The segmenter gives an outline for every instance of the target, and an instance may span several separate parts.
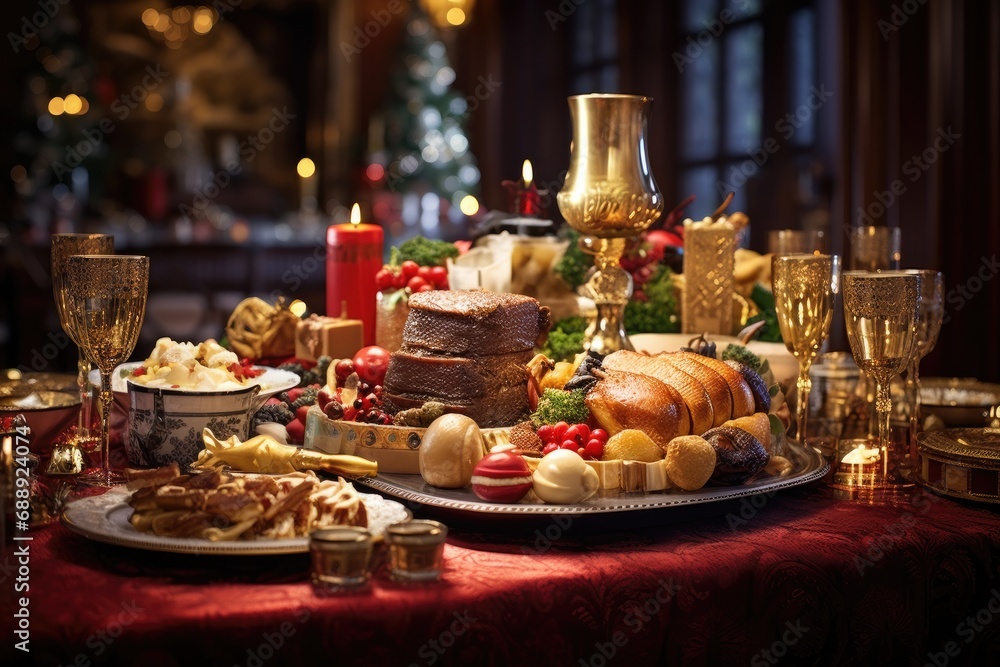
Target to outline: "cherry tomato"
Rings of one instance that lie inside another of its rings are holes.
[[[428,266],[420,266],[418,270],[416,275],[430,282],[431,281],[432,267]]]
[[[417,292],[424,292],[433,291],[437,288],[433,285],[429,284],[425,284],[423,285],[417,289]]]
[[[603,443],[606,443],[609,437],[607,432],[603,429],[599,428],[594,428],[590,433],[590,438],[597,440]]]
[[[401,274],[408,280],[417,275],[421,267],[414,261],[410,260],[405,260],[400,266]]]
[[[430,278],[435,285],[440,289],[448,289],[449,285],[448,280],[448,272],[446,267],[440,266],[431,267]]]
[[[605,444],[595,439],[590,439],[584,448],[587,455],[599,461],[603,456]]]
[[[544,446],[542,451],[543,455],[546,455],[558,449],[559,449],[559,445],[555,442],[551,442]]]
[[[391,269],[384,267],[376,273],[375,278],[377,286],[380,290],[392,289],[394,281],[394,275]]]
[[[543,443],[549,443],[554,441],[554,426],[546,424],[541,426],[537,429],[537,436],[541,439]]]
[[[422,286],[428,285],[427,281],[423,278],[419,276],[414,276],[407,281],[406,287],[410,289],[412,293],[413,292],[417,292]]]
[[[574,440],[566,440],[561,443],[560,448],[568,450],[575,452],[579,449],[579,444]]]
[[[553,437],[553,441],[561,443],[565,439],[564,436],[566,432],[569,427],[568,423],[564,421],[561,421],[554,425]]]
[[[562,437],[567,440],[572,440],[578,443],[582,446],[589,440],[591,435],[589,427],[584,423],[570,425]]]
[[[393,287],[400,289],[404,288],[407,283],[407,278],[401,271],[394,274],[393,277]]]
[[[360,378],[372,385],[384,384],[384,378],[388,366],[390,355],[389,351],[379,346],[369,346],[363,348],[356,353],[353,359],[354,367]]]

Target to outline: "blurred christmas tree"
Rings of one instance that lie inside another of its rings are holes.
[[[26,61],[25,90],[13,143],[15,165],[12,174],[17,193],[28,207],[26,213],[36,227],[67,232],[79,219],[81,209],[103,190],[108,159],[106,140],[108,119],[101,125],[100,103],[90,106],[96,99],[91,83],[97,76],[96,68],[79,41],[80,25],[71,8],[67,5],[34,32],[12,43],[16,53]]]
[[[458,207],[463,198],[477,193],[480,175],[465,132],[465,124],[470,110],[467,99],[451,91],[450,87],[456,77],[455,71],[449,64],[444,43],[439,38],[426,16],[415,7],[407,25],[405,38],[399,56],[400,66],[394,68],[388,99],[381,114],[384,119],[384,146],[369,157],[371,161],[383,165],[385,174],[385,187],[395,192],[433,192]]]

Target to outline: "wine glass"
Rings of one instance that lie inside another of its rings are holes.
[[[772,276],[776,313],[782,337],[787,348],[799,363],[796,406],[799,442],[806,443],[809,393],[811,388],[810,369],[821,347],[828,337],[833,314],[834,299],[839,290],[840,258],[836,255],[792,254],[772,257]]]
[[[882,226],[859,226],[851,229],[850,236],[851,259],[850,266],[851,270],[882,271],[899,269],[901,257],[901,229]]]
[[[891,460],[891,444],[889,440],[889,418],[891,410],[890,381],[907,367],[914,352],[920,303],[921,276],[899,271],[873,273],[861,271],[848,271],[843,274],[845,320],[850,345],[855,361],[876,383],[875,404],[878,420],[878,440],[879,460],[881,469],[873,485],[887,491],[908,484],[899,474],[898,467]]]
[[[943,274],[937,271],[922,269],[904,270],[908,274],[920,276],[920,302],[915,343],[915,350],[907,369],[906,385],[910,414],[910,443],[911,451],[915,446],[916,438],[920,430],[920,394],[919,365],[922,359],[935,347],[942,324],[944,312],[944,287]]]
[[[124,481],[120,473],[111,470],[109,458],[109,416],[113,399],[111,381],[111,374],[115,367],[128,359],[135,347],[144,317],[148,290],[149,258],[142,256],[85,255],[69,257],[66,287],[66,302],[80,345],[90,360],[97,365],[101,376],[102,429],[101,434],[101,468],[95,472],[79,477],[80,482],[94,486],[109,487]]]
[[[112,236],[101,234],[62,233],[51,235],[51,277],[54,297],[61,326],[66,334],[78,346],[78,384],[81,400],[81,405],[77,430],[76,445],[90,440],[91,413],[92,403],[89,382],[90,363],[86,357],[73,328],[66,301],[67,297],[66,283],[67,279],[69,257],[75,255],[101,254],[109,255],[114,253],[114,240]]]

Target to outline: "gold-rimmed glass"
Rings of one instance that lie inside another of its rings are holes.
[[[799,369],[796,404],[798,440],[804,444],[808,433],[807,427],[809,398],[811,386],[810,369],[823,344],[828,337],[833,314],[835,296],[839,290],[841,268],[839,255],[792,254],[772,257],[772,277],[777,319],[786,347],[798,361]]]
[[[61,326],[66,334],[78,348],[78,387],[81,399],[81,404],[77,430],[77,444],[91,439],[90,428],[92,421],[92,404],[89,377],[91,366],[79,342],[78,335],[74,332],[66,303],[67,293],[66,287],[69,258],[74,255],[110,255],[114,253],[114,239],[111,235],[78,233],[58,233],[51,236],[51,277],[54,297]]]
[[[101,469],[81,476],[78,480],[85,484],[108,487],[123,482],[121,474],[111,469],[109,458],[109,414],[113,402],[111,374],[115,367],[128,359],[135,347],[144,317],[148,290],[149,258],[141,256],[101,255],[80,255],[69,257],[66,287],[66,304],[80,345],[90,360],[98,367],[101,377]]]
[[[944,310],[944,281],[942,272],[925,269],[910,269],[902,272],[920,276],[920,301],[914,349],[914,353],[907,368],[906,381],[906,390],[910,419],[910,447],[912,452],[916,442],[916,438],[921,429],[920,416],[921,411],[919,369],[920,362],[936,345],[943,320]]]
[[[890,385],[892,378],[907,367],[914,352],[920,302],[921,276],[895,270],[877,273],[858,271],[848,271],[843,274],[844,313],[849,342],[856,364],[876,382],[875,403],[878,425],[877,447],[879,451],[879,469],[873,486],[883,489],[909,484],[900,474],[889,437],[889,420],[891,409]]]

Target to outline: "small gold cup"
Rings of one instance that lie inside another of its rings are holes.
[[[440,522],[428,520],[414,520],[391,525],[385,529],[385,540],[389,547],[390,576],[397,582],[428,582],[440,579],[443,568],[443,552],[448,530],[446,526]]]
[[[310,536],[311,576],[313,584],[320,590],[327,592],[334,592],[357,589],[366,585],[370,578],[370,566],[373,547],[373,537],[367,530],[357,527],[338,527],[313,531]]]

